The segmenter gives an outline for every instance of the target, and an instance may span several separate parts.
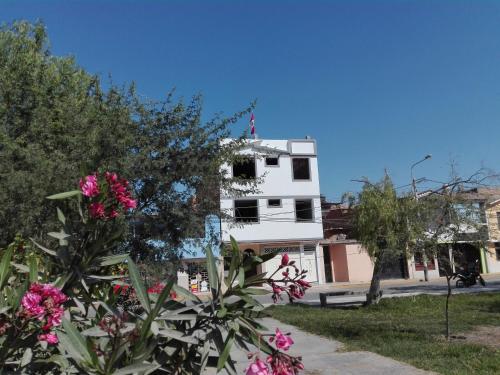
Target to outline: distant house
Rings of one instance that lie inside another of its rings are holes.
[[[327,282],[367,282],[371,280],[373,272],[373,262],[366,250],[356,238],[353,233],[353,209],[344,203],[329,202],[322,198],[322,209],[324,238],[321,242],[323,249],[324,258],[325,278]],[[388,258],[384,260],[384,271],[381,278],[404,278],[407,274],[407,265],[405,261],[401,256],[394,258]]]
[[[245,254],[257,255],[275,251],[289,254],[290,258],[295,261],[300,268],[308,270],[307,281],[318,283],[324,283],[323,253],[320,245],[323,235],[316,140],[307,138],[296,140],[248,140],[246,145],[241,151],[242,159],[233,165],[223,165],[225,171],[235,177],[250,179],[258,178],[262,180],[258,187],[259,192],[242,197],[231,196],[222,190],[220,199],[221,209],[229,216],[221,221],[222,240],[225,243],[229,243],[231,234],[238,242],[239,249]],[[256,272],[275,272],[282,258],[278,256],[264,264]]]
[[[460,192],[461,199],[463,199],[471,204],[475,207],[477,225],[472,228],[464,228],[460,234],[460,239],[454,246],[448,245],[448,252],[444,251],[440,257],[447,256],[451,259],[451,263],[457,268],[468,270],[476,269],[483,273],[500,272],[500,188],[493,188],[480,187]],[[477,243],[480,238],[485,245],[485,248],[480,248]],[[447,243],[445,238],[443,244]]]

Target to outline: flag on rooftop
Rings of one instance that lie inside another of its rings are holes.
[[[250,132],[252,136],[253,135],[255,134],[255,117],[253,113],[252,111],[249,124],[250,128]]]

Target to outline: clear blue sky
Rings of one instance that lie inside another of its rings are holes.
[[[54,53],[60,55],[75,54],[79,65],[106,78],[109,73],[117,83],[135,81],[141,94],[151,98],[162,98],[173,86],[184,98],[200,92],[204,95],[205,117],[219,111],[230,114],[257,98],[256,127],[261,138],[301,138],[307,134],[318,140],[321,190],[329,199],[338,199],[344,191],[357,191],[360,185],[349,180],[363,176],[378,180],[387,167],[397,186],[410,182],[410,165],[429,152],[434,157],[416,168],[416,175],[441,180],[448,176],[450,158],[457,161],[462,174],[473,172],[483,164],[500,170],[500,1],[239,1],[4,1],[0,2],[0,21],[9,22],[15,19],[42,20],[46,23]],[[248,124],[245,118],[234,131],[238,134]]]

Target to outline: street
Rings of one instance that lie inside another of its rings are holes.
[[[415,280],[385,280],[381,282],[381,288],[383,291],[383,298],[401,297],[422,294],[443,295],[447,293],[447,287],[445,278],[440,278],[426,282]],[[340,283],[330,283],[328,284],[314,286],[306,291],[305,297],[297,302],[320,306],[319,293],[333,291],[368,291],[369,283],[358,284]],[[468,288],[455,288],[455,280],[452,280],[452,294],[465,293],[496,292],[500,292],[500,273],[482,275],[486,282],[486,286],[484,287],[478,284]],[[354,296],[348,296],[328,297],[328,305],[346,305],[363,303],[365,299],[364,295],[356,295]],[[266,306],[273,305],[271,294],[261,296],[255,296],[257,300]],[[283,292],[283,300],[277,303],[284,304],[289,303]]]

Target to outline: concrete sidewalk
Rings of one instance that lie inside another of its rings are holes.
[[[433,374],[430,372],[424,371],[403,363],[369,352],[338,352],[343,347],[340,342],[332,340],[302,331],[293,326],[287,325],[270,318],[265,318],[262,323],[268,328],[270,332],[274,332],[276,327],[279,327],[282,332],[286,333],[290,332],[295,343],[290,349],[289,354],[302,356],[305,369],[301,374],[308,375],[330,375],[334,374],[353,375],[416,375]],[[249,362],[245,353],[235,347],[232,354],[237,363],[237,374],[244,374]],[[265,354],[261,357],[265,358]]]

